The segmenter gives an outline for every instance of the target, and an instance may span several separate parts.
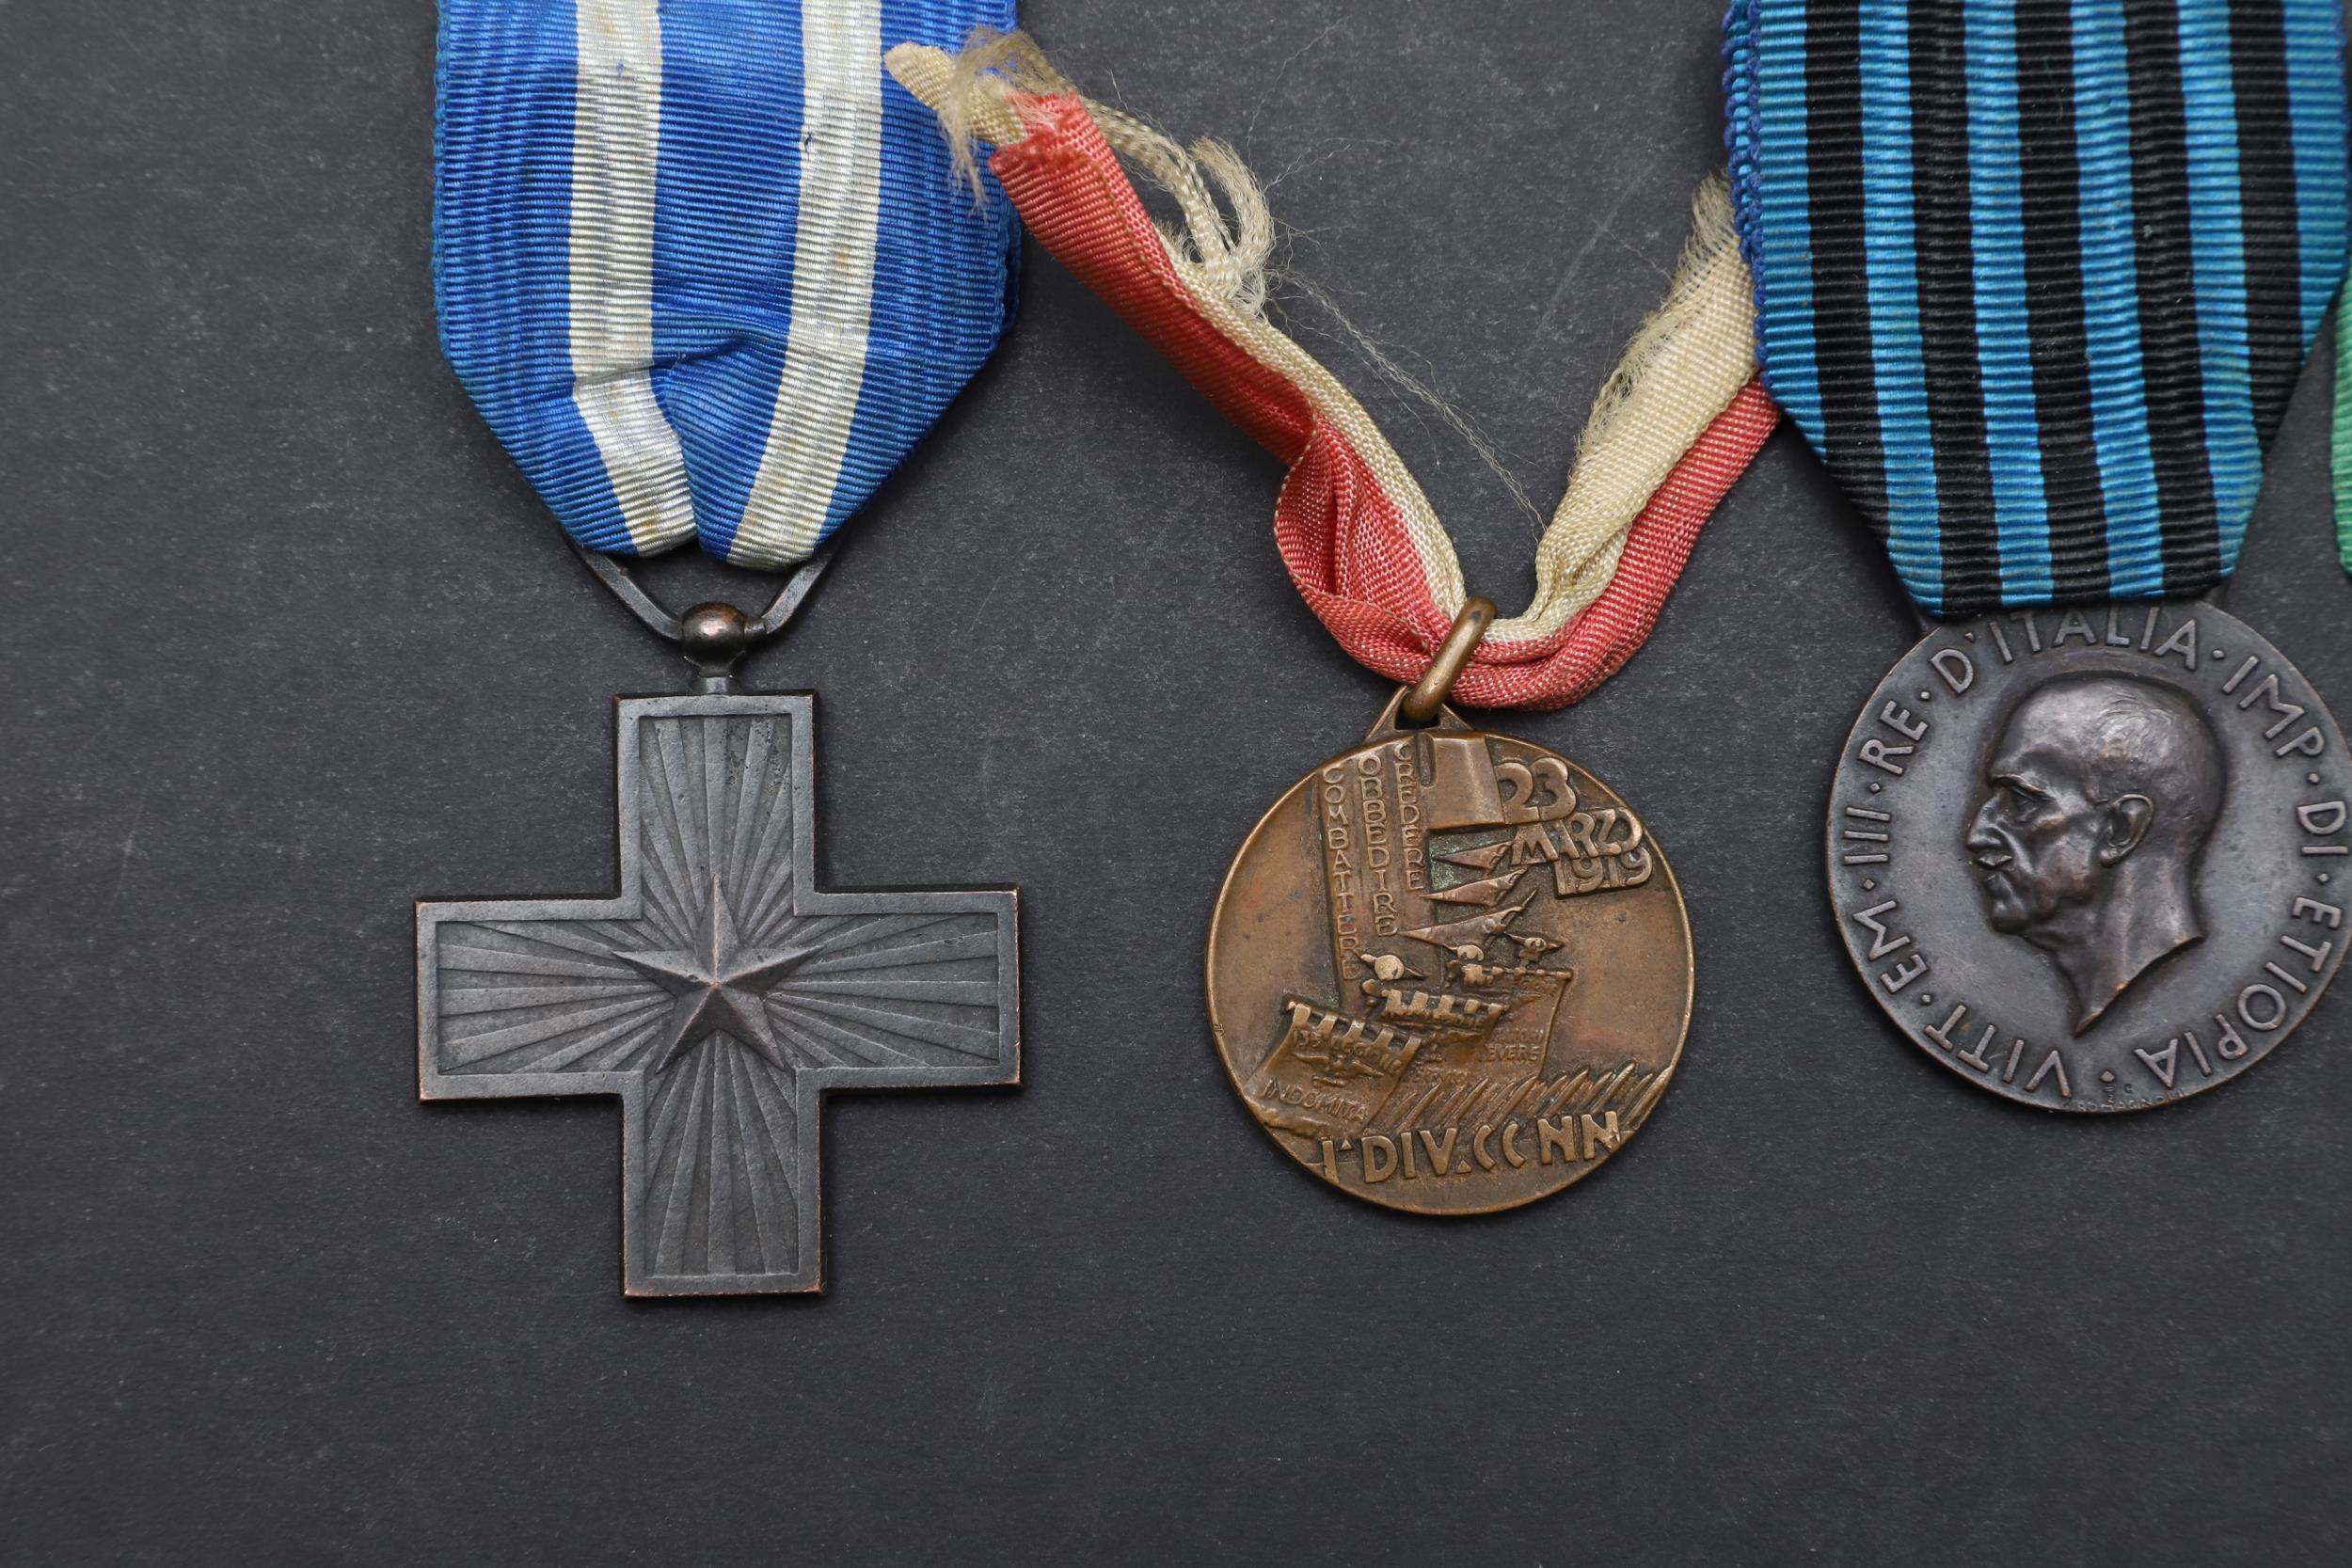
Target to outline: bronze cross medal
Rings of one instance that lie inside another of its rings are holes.
[[[619,891],[613,897],[419,903],[420,1093],[424,1100],[615,1094],[623,1103],[623,1277],[630,1296],[805,1291],[821,1290],[818,1107],[827,1089],[1012,1085],[1019,1079],[1015,890],[843,892],[819,891],[814,875],[812,695],[736,693],[727,672],[736,657],[787,618],[822,565],[812,562],[757,623],[721,604],[647,623],[680,641],[701,670],[694,695],[620,700],[617,735]],[[642,594],[607,561],[597,568],[643,617]]]

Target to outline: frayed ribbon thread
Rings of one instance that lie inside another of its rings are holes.
[[[1184,147],[1132,117],[1084,99],[1025,36],[981,34],[961,54],[902,44],[886,56],[892,74],[938,115],[966,178],[977,181],[977,143],[995,146],[990,164],[1039,239],[1168,355],[1218,406],[1294,468],[1277,513],[1277,539],[1300,592],[1355,657],[1391,678],[1413,679],[1467,596],[1452,542],[1378,426],[1328,371],[1264,317],[1274,224],[1262,192],[1236,152],[1213,139]],[[1565,496],[1537,547],[1537,594],[1526,611],[1493,627],[1456,689],[1467,704],[1552,707],[1576,699],[1619,667],[1647,633],[1707,515],[1772,427],[1776,415],[1755,383],[1748,283],[1722,181],[1708,182],[1693,203],[1693,229],[1665,301],[1636,334],[1593,405]],[[1120,166],[1135,168],[1176,203],[1182,227],[1152,223]]]

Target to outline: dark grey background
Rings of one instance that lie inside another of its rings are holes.
[[[1888,1030],[1850,974],[1828,921],[1817,846],[1829,762],[1858,702],[1913,634],[1887,572],[1800,442],[1779,436],[1713,524],[1650,647],[1593,701],[1515,727],[1591,765],[1645,811],[1687,887],[1700,956],[1698,1011],[1678,1084],[1633,1150],[1568,1196],[1488,1222],[1418,1223],[1324,1191],[1258,1132],[1216,1069],[1200,1006],[1200,941],[1227,854],[1282,785],[1359,733],[1387,691],[1340,655],[1282,578],[1266,526],[1279,473],[1050,261],[1034,257],[1024,319],[1003,356],[863,519],[802,626],[753,673],[771,687],[818,689],[823,869],[835,885],[1019,879],[1025,889],[1026,1087],[836,1101],[827,1127],[827,1298],[629,1305],[618,1297],[617,1111],[611,1102],[421,1107],[414,1099],[411,896],[596,892],[612,877],[612,694],[674,689],[678,669],[576,565],[438,358],[427,277],[432,8],[421,0],[8,0],[0,6],[0,475],[8,593],[0,986],[0,1537],[8,1562],[676,1563],[795,1561],[2341,1563],[2351,1549],[2346,996],[2247,1081],[2148,1117],[2056,1119],[1966,1092]],[[1184,135],[1226,134],[1270,181],[1294,264],[1493,435],[1548,505],[1592,392],[1680,244],[1688,191],[1718,161],[1714,0],[1643,4],[1034,0],[1027,20],[1081,82]],[[2327,542],[2322,376],[2296,399],[2233,600],[2328,691],[2352,694],[2351,596]],[[1391,396],[1376,404],[1458,536],[1471,583],[1516,606],[1534,531],[1458,443]],[[1374,378],[1302,308],[1292,320],[1359,388]]]

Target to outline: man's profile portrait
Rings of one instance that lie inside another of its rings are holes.
[[[2220,809],[2225,784],[2221,749],[2203,715],[2185,695],[2164,684],[2124,675],[2086,674],[2053,678],[2016,702],[1986,763],[1988,793],[1971,818],[1964,843],[1981,874],[1990,925],[2045,952],[2074,991],[2079,1036],[2152,964],[2201,937],[2193,886],[2195,867]]]

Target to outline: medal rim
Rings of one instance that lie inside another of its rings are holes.
[[[1621,1148],[1582,1165],[1559,1186],[1492,1203],[1460,1207],[1428,1208],[1407,1206],[1346,1184],[1292,1151],[1281,1133],[1265,1124],[1251,1108],[1244,1081],[1236,1069],[1216,1006],[1218,942],[1233,883],[1248,855],[1279,813],[1326,768],[1399,736],[1421,732],[1395,727],[1390,720],[1398,702],[1395,698],[1366,736],[1301,772],[1261,814],[1234,850],[1213,903],[1203,953],[1203,999],[1217,1063],[1251,1125],[1283,1155],[1324,1186],[1383,1211],[1435,1220],[1478,1217],[1506,1212],[1555,1197],[1594,1177],[1624,1151]],[[1678,1073],[1695,1012],[1696,947],[1686,897],[1669,857],[1643,816],[1647,845],[1663,873],[1667,890],[1673,894],[1677,924],[1685,954],[1678,1024],[1655,1102],[1661,1104]],[[1625,797],[1596,771],[1542,743],[1470,724],[1448,707],[1439,723],[1422,728],[1521,744],[1575,768],[1622,803]],[[1640,1125],[1627,1131],[1627,1143],[1651,1123],[1646,1116]]]

